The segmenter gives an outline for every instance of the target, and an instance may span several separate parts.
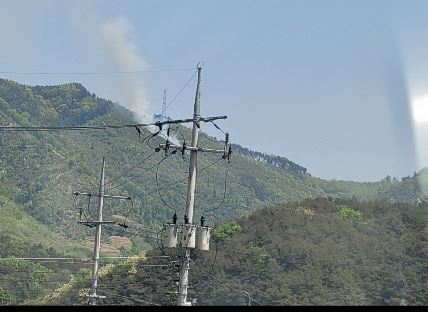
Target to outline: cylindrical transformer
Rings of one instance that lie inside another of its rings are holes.
[[[195,248],[196,228],[196,226],[192,224],[184,224],[183,229],[182,243],[182,247],[187,248]]]
[[[178,227],[176,224],[168,223],[163,225],[165,230],[164,233],[164,247],[169,248],[175,248],[177,244],[178,228]]]
[[[197,228],[196,237],[196,249],[206,251],[210,250],[209,249],[210,234],[211,228],[210,228],[207,226],[202,226],[204,227],[199,227]]]

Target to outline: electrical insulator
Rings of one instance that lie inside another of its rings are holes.
[[[183,158],[186,156],[184,156],[186,148],[186,143],[184,140],[182,147],[181,153]]]

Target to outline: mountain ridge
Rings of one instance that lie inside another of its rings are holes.
[[[157,246],[157,237],[152,233],[158,233],[164,223],[170,221],[175,210],[180,220],[184,217],[185,197],[188,166],[188,155],[172,154],[165,158],[164,151],[154,152],[153,147],[165,142],[165,138],[155,137],[146,129],[125,128],[87,131],[19,132],[0,131],[0,153],[0,196],[29,216],[44,229],[66,239],[69,244],[63,251],[46,241],[37,231],[32,238],[32,243],[40,242],[45,249],[53,248],[56,254],[82,255],[89,252],[82,249],[84,242],[94,235],[93,229],[77,224],[80,211],[84,212],[84,217],[91,220],[96,214],[96,201],[88,202],[87,198],[73,195],[75,191],[97,193],[102,157],[107,159],[106,178],[106,192],[132,197],[134,201],[133,210],[124,203],[106,200],[104,212],[106,220],[125,221],[132,226],[127,230],[117,226],[103,226],[103,240],[110,240],[115,237],[128,237],[132,243],[116,250],[124,255],[132,255]],[[423,195],[418,184],[421,177],[426,180],[426,171],[420,171],[420,176],[406,178],[402,181],[384,181],[363,183],[348,181],[329,181],[310,176],[303,167],[283,157],[251,151],[236,144],[230,163],[214,155],[202,154],[198,160],[199,169],[194,220],[198,220],[204,212],[209,225],[214,226],[232,218],[248,214],[260,208],[317,197],[367,200],[379,198],[391,201],[414,201]],[[119,105],[96,96],[78,83],[72,83],[47,87],[41,86],[31,87],[0,78],[0,126],[63,126],[117,124],[135,124],[132,112]],[[200,146],[223,148],[224,143],[208,136],[200,136]],[[17,227],[14,233],[13,227],[8,235],[10,241],[16,241],[18,246],[27,246]],[[191,133],[189,128],[175,125],[174,130],[189,142]],[[23,250],[12,251],[5,256],[23,255]],[[34,297],[42,290],[28,293]],[[23,295],[18,301],[29,298]]]

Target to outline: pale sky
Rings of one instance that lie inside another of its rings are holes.
[[[356,0],[269,0],[129,1],[61,1],[57,0],[19,1],[0,0],[0,72],[100,72],[194,68],[198,62],[203,62],[201,111],[204,116],[227,115],[228,119],[218,124],[229,132],[233,142],[258,151],[280,155],[306,167],[312,175],[329,179],[368,181],[378,180],[388,175],[399,177],[410,175],[428,164],[428,136],[424,134],[428,120],[428,1]],[[1,77],[32,85],[50,85],[74,81],[82,83],[89,91],[122,104],[140,113],[161,113],[163,89],[167,89],[168,101],[172,99],[192,75],[194,71],[176,71],[123,75],[42,75],[0,74]],[[171,118],[191,118],[196,84],[194,79],[168,109]],[[204,129],[213,136],[218,134],[211,125]]]

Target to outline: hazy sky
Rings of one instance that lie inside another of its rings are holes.
[[[428,1],[356,0],[310,0],[174,1],[88,1],[39,0],[35,1],[0,0],[0,72],[97,72],[194,68],[199,61],[203,61],[201,111],[204,116],[227,115],[228,119],[218,124],[230,133],[233,142],[262,152],[278,154],[306,167],[312,175],[327,178],[364,181],[378,180],[388,175],[399,177],[410,175],[428,163],[428,137],[423,130],[428,130],[428,69]],[[0,74],[1,77],[32,85],[56,84],[73,81],[79,82],[99,96],[117,101],[139,113],[161,113],[163,89],[167,89],[168,103],[192,76],[193,70],[125,75],[38,75]],[[191,118],[196,83],[195,78],[167,110],[172,118]],[[211,125],[204,128],[211,134],[218,134]]]

